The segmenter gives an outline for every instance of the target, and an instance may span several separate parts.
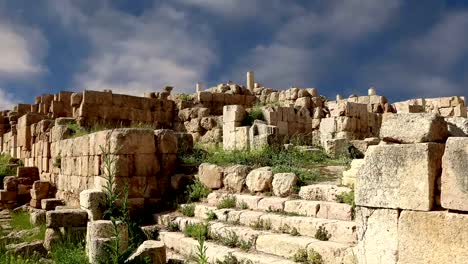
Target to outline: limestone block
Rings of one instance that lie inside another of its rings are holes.
[[[34,182],[31,191],[30,189],[31,198],[33,199],[40,200],[46,198],[47,198],[49,192],[50,184],[48,181],[43,181],[39,180]]]
[[[199,171],[198,176],[199,180],[207,187],[213,189],[218,189],[223,187],[223,174],[224,176],[223,168],[214,164],[202,163],[199,167]]]
[[[346,193],[351,192],[351,188],[337,186],[333,184],[315,184],[313,185],[303,186],[300,188],[299,195],[302,199],[308,200],[323,201],[335,201],[337,196]]]
[[[161,130],[155,130],[156,142],[157,146],[157,150],[159,153],[168,154],[176,154],[177,152],[177,137],[173,131],[171,130],[163,129],[159,129]]]
[[[44,210],[50,211],[51,210],[55,210],[55,207],[61,205],[63,205],[63,201],[60,199],[52,198],[48,198],[50,199],[42,199],[41,202],[41,208]]]
[[[336,139],[326,139],[321,142],[323,147],[325,151],[329,156],[337,158],[341,156],[345,155],[348,153],[349,141],[348,139],[342,138],[338,138]],[[323,135],[322,133],[321,136]]]
[[[15,201],[17,197],[17,192],[8,191],[2,190],[0,190],[0,201],[3,202],[11,201]]]
[[[237,206],[240,208],[241,208],[243,204],[247,205],[248,209],[255,210],[259,209],[258,208],[258,202],[263,198],[259,196],[246,195],[238,194],[236,196],[235,194]]]
[[[358,255],[359,263],[368,264],[394,264],[398,263],[398,220],[399,214],[397,210],[385,209],[375,209],[362,207],[358,207],[356,211],[356,217],[358,240]],[[385,244],[381,242],[385,240]]]
[[[274,175],[272,183],[272,188],[275,195],[278,196],[284,197],[289,195],[293,193],[294,188],[296,185],[298,179],[296,175],[293,173],[278,173]]]
[[[156,146],[154,143],[154,131],[150,129],[121,128],[115,129],[110,132],[109,131],[97,132],[100,133],[110,133],[109,138],[110,143],[111,147],[111,152],[115,154],[151,154],[156,153]],[[141,142],[147,142],[147,144],[141,144]]]
[[[41,207],[41,200],[31,199],[29,203],[30,207],[40,209]]]
[[[249,149],[250,144],[249,137],[249,127],[236,127],[235,130],[235,149],[238,150],[245,150]]]
[[[18,167],[17,170],[17,177],[20,178],[26,178],[34,180],[39,180],[39,171],[37,167]]]
[[[3,180],[3,184],[4,190],[8,191],[15,192],[17,191],[18,181],[17,177],[15,176],[5,176]]]
[[[269,211],[281,212],[284,211],[285,205],[286,200],[287,202],[287,198],[275,197],[265,197],[258,201],[257,208],[258,210]]]
[[[128,244],[128,231],[127,226],[120,221],[116,221],[115,224],[116,226],[113,225],[112,221],[108,220],[99,220],[95,221],[87,222],[86,236],[86,240],[87,244],[91,242],[94,239],[98,238],[102,239],[102,238],[106,239],[113,238],[115,234],[115,228],[117,228],[119,236],[119,240],[123,249],[127,248]],[[93,252],[88,247],[88,254]]]
[[[88,218],[88,214],[85,210],[75,209],[63,209],[65,210],[48,211],[46,214],[46,226],[50,228],[69,227],[86,227]]]
[[[282,234],[268,234],[264,235],[260,235],[257,239],[256,244],[256,250],[267,253],[272,254],[286,258],[292,258],[296,252],[300,249],[306,249],[309,244],[317,241],[311,238],[299,236],[300,237],[295,237]]]
[[[132,261],[144,258],[149,258],[150,262],[150,263],[157,264],[166,264],[166,249],[164,243],[160,241],[151,240],[147,240],[142,243],[138,248],[128,259],[128,261]]]
[[[435,143],[418,143],[418,144],[370,146],[365,156],[364,163],[358,173],[355,194],[356,204],[364,206],[390,208],[396,209],[425,210],[427,211],[432,209],[434,197],[434,183],[440,172],[442,156],[444,151],[444,145]]]
[[[398,224],[398,263],[404,264],[433,263],[447,263],[460,264],[465,263],[468,258],[468,244],[466,239],[468,236],[468,231],[466,227],[468,224],[468,216],[464,214],[451,213],[444,211],[427,212],[407,211],[402,211]],[[387,240],[379,240],[388,242]]]
[[[241,122],[244,118],[246,114],[244,107],[243,107],[240,105],[227,105],[223,107],[223,122]]]
[[[43,245],[46,250],[51,251],[53,247],[59,243],[62,237],[59,229],[57,228],[47,228],[45,232],[44,244]]]
[[[236,192],[240,193],[244,188],[244,187],[246,180],[247,175],[251,169],[249,166],[239,165],[233,165],[235,166],[231,166],[224,169],[224,176],[223,183],[226,189]]]
[[[88,189],[90,190],[85,190],[80,193],[80,205],[81,209],[86,210],[91,221],[102,220],[106,204],[106,195],[103,191],[95,189]]]
[[[468,118],[460,117],[452,117],[444,119],[447,120],[449,137],[468,137]]]
[[[448,135],[447,123],[445,121],[442,117],[435,114],[425,113],[419,113],[417,114],[394,114],[386,115],[382,122],[382,125],[380,131],[380,137],[385,141],[401,143],[411,143],[434,142],[443,142],[447,139]]]
[[[462,211],[468,211],[468,137],[452,137],[447,140],[444,155],[442,159],[441,195],[441,204],[443,208]]]
[[[37,209],[30,209],[30,223],[34,226],[38,226],[46,223],[46,212],[45,210]]]
[[[201,118],[195,118],[188,121],[184,122],[185,129],[189,132],[199,132],[203,131],[203,129],[200,125]]]
[[[248,188],[251,192],[266,192],[270,190],[271,190],[272,186],[273,176],[272,168],[270,167],[263,167],[251,171],[247,176],[246,179],[246,184]]]

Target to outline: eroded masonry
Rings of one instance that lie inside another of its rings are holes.
[[[204,91],[199,83],[194,94],[172,94],[172,86],[140,97],[116,94],[110,90],[98,91],[66,92],[36,97],[34,104],[18,104],[11,110],[0,112],[0,151],[16,160],[17,174],[5,177],[0,195],[0,208],[14,208],[27,203],[32,209],[32,222],[44,221],[48,227],[43,245],[49,251],[57,233],[77,228],[86,231],[87,253],[91,263],[97,263],[106,253],[102,246],[111,239],[111,223],[103,217],[108,180],[104,175],[113,174],[112,190],[127,193],[131,214],[156,214],[154,219],[161,226],[177,225],[182,232],[187,225],[205,221],[210,213],[208,227],[212,236],[225,237],[233,232],[251,246],[248,252],[208,241],[208,258],[213,262],[229,256],[254,263],[293,263],[301,249],[308,263],[465,263],[468,259],[468,154],[468,123],[465,97],[423,98],[391,103],[371,86],[365,95],[337,96],[335,100],[324,98],[316,88],[293,88],[277,91],[255,82],[253,72],[248,72],[246,86],[231,83],[221,84]],[[272,168],[238,165],[226,167],[204,163],[194,170],[179,163],[178,154],[192,150],[195,144],[219,145],[226,151],[251,151],[274,145],[290,148],[300,146],[303,151],[316,152],[322,148],[331,159],[351,155],[354,159],[345,171],[339,171],[339,182],[298,186],[299,176],[289,172],[275,172]],[[159,241],[147,240],[134,254],[151,256],[152,263],[165,263],[171,254],[187,257],[196,253],[197,241],[180,233],[161,230]],[[175,200],[174,193],[184,193],[183,185],[191,180],[189,173],[211,191],[205,203],[195,205],[194,212],[189,218],[160,211]],[[340,203],[337,197],[354,190],[355,205]],[[233,197],[235,210],[215,206],[227,198]],[[325,240],[317,238],[317,232],[325,232]],[[129,235],[122,231],[123,241]],[[323,262],[311,262],[314,257]]]

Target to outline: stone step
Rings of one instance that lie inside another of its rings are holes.
[[[343,187],[332,184],[312,184],[314,185],[301,186],[299,193],[299,197],[305,200],[319,201],[323,201],[336,202],[337,195],[348,193],[353,190],[347,187]]]
[[[270,225],[272,231],[292,234],[296,233],[303,236],[315,237],[316,234],[320,227],[324,228],[330,236],[329,240],[342,243],[357,243],[356,226],[356,222],[350,221],[334,220],[292,215],[269,212],[229,209],[221,209],[203,204],[195,204],[195,217],[199,219],[208,219],[208,214],[213,211],[218,221],[228,222],[250,227],[257,226],[262,223]]]
[[[231,194],[219,192],[214,192],[207,196],[207,203],[212,206],[217,206],[220,201],[227,197],[232,196],[236,198],[236,203],[238,208],[256,210],[254,211],[275,212],[283,212],[319,218],[332,219],[336,220],[351,221],[353,218],[353,210],[352,206],[348,204],[325,201],[312,201],[301,199],[292,199],[277,197],[256,196],[243,194]]]
[[[323,259],[325,263],[353,263],[354,259],[354,246],[347,244],[328,241],[322,241],[310,237],[298,236],[294,236],[287,234],[276,234],[268,231],[260,230],[255,230],[249,227],[235,226],[214,221],[207,223],[210,235],[213,237],[219,237],[225,239],[230,238],[230,243],[242,243],[255,250],[264,253],[291,260],[295,257],[293,256],[302,250],[307,252],[314,251],[318,253]],[[183,217],[178,217],[173,221],[179,224],[181,231],[184,231],[188,223],[202,222],[198,219]],[[228,249],[234,249],[229,247],[221,246]]]
[[[243,252],[242,250],[235,248],[231,248],[208,241],[205,242],[206,249],[206,253],[209,263],[214,263],[217,261],[223,261],[225,257],[230,255],[235,257],[239,263],[266,264],[293,264],[295,262],[279,257],[259,252]],[[188,259],[190,264],[190,259],[197,255],[199,247],[199,242],[193,238],[185,237],[182,233],[176,232],[161,232],[160,237],[168,249],[174,250]]]

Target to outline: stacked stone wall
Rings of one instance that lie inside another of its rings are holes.
[[[358,254],[359,263],[409,263],[465,263],[468,258],[467,250],[468,246],[466,227],[468,223],[467,191],[468,174],[468,137],[448,137],[447,125],[442,117],[434,114],[397,114],[383,120],[380,136],[384,141],[377,146],[370,146],[358,171],[355,187],[356,219],[358,226]]]
[[[467,110],[465,98],[462,96],[455,96],[451,97],[431,98],[425,98],[413,99],[401,102],[397,102],[393,104],[398,113],[419,113],[423,112],[432,113],[436,113],[442,116],[447,117],[467,117]]]

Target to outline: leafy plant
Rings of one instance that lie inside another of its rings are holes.
[[[289,231],[290,235],[295,236],[299,236],[300,234],[297,229],[298,228],[295,227],[291,228],[290,233]]]
[[[61,153],[60,151],[56,157],[55,157],[53,162],[53,166],[60,169],[61,167],[61,162],[62,160]]]
[[[195,214],[195,204],[184,204],[186,205],[182,205],[179,207],[179,211],[185,216],[189,217],[193,217]]]
[[[239,245],[240,249],[244,251],[249,251],[252,247],[253,246],[251,241],[248,241],[240,240]]]
[[[208,258],[206,253],[207,249],[206,245],[205,244],[205,239],[203,238],[199,238],[198,240],[197,251],[196,260],[198,264],[208,264]]]
[[[353,191],[341,193],[337,195],[336,196],[336,201],[339,203],[343,203],[351,205],[354,205],[354,190],[351,190]]]
[[[243,210],[245,210],[249,208],[248,204],[244,201],[240,201],[238,204],[239,208]]]
[[[328,241],[330,239],[331,235],[323,226],[320,226],[317,230],[315,234],[315,238],[322,241]]]
[[[179,225],[175,222],[170,222],[167,227],[170,232],[175,232],[180,231],[180,229]]]
[[[258,230],[270,230],[271,228],[271,222],[268,218],[268,220],[258,219],[258,220],[250,225],[251,228]]]
[[[208,237],[209,232],[208,231],[208,225],[204,223],[190,223],[185,227],[184,234],[185,236],[190,237],[197,239],[202,239],[206,240]]]
[[[217,220],[217,216],[211,209],[210,211],[206,213],[207,217],[207,219],[208,221]]]
[[[264,121],[265,119],[263,115],[262,109],[262,105],[258,104],[256,104],[249,110],[248,110],[247,114],[242,122],[242,126],[251,126],[254,122],[256,120],[260,120]]]
[[[306,249],[305,248],[301,248],[296,251],[296,252],[293,256],[293,261],[296,262],[303,263],[307,263],[308,261],[308,254]]]
[[[308,252],[308,256],[307,258],[308,264],[324,264],[324,261],[322,257],[318,252],[313,249],[312,249]]]
[[[225,197],[218,203],[217,207],[218,209],[222,209],[235,208],[236,206],[236,197],[234,196],[229,195]]]
[[[187,186],[186,195],[187,193],[188,201],[190,202],[194,202],[198,201],[203,198],[205,198],[211,193],[211,189],[210,189],[205,186],[198,180],[197,180],[192,184]]]
[[[218,260],[217,260],[216,264],[238,264],[242,263],[238,261],[236,257],[231,254],[233,253],[228,253],[228,255],[226,255],[222,261]]]
[[[239,238],[237,234],[235,232],[231,230],[227,230],[225,234],[221,235],[214,235],[212,234],[213,239],[217,240],[218,241],[222,244],[228,247],[230,247],[232,248],[237,246],[239,242]]]

